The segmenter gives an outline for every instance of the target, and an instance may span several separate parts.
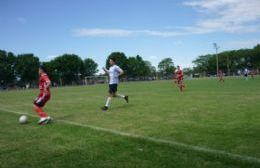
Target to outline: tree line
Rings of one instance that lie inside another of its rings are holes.
[[[49,75],[55,85],[68,85],[81,83],[86,76],[92,76],[97,75],[98,69],[98,64],[93,59],[89,58],[83,59],[79,56],[75,54],[64,54],[53,59],[47,62],[40,62],[39,58],[33,54],[20,54],[16,55],[11,52],[8,52],[4,50],[0,50],[0,86],[20,86],[22,87],[26,85],[35,86],[38,82],[38,68],[40,64],[45,65]],[[172,58],[165,58],[160,61],[157,68],[151,64],[151,62],[144,60],[140,55],[127,57],[123,52],[113,52],[106,58],[106,68],[109,68],[109,59],[114,57],[117,61],[117,64],[125,71],[124,78],[128,80],[135,79],[153,79],[158,78],[167,79],[171,78],[173,73],[175,70],[175,66]],[[260,69],[260,44],[251,49],[245,49],[225,51],[218,54],[219,65],[219,69],[228,75],[234,75],[240,70],[246,68],[258,70]],[[183,68],[185,75],[198,74],[203,76],[216,75],[216,54],[199,55],[193,62],[194,66],[193,68]]]
[[[228,75],[234,75],[246,68],[255,70],[260,69],[260,46],[259,44],[254,47],[255,48],[249,49],[243,49],[227,51],[222,52],[218,54],[219,69],[221,70]],[[187,72],[192,73],[198,73],[205,76],[208,75],[216,75],[216,54],[209,54],[205,55],[202,55],[193,61],[193,64],[196,66],[192,69],[186,69]]]
[[[46,67],[48,75],[51,79],[53,84],[58,85],[66,85],[79,84],[83,81],[86,76],[92,76],[97,75],[98,69],[98,65],[93,59],[89,58],[83,59],[79,56],[75,54],[64,54],[53,59],[47,62],[40,62],[39,58],[33,54],[20,54],[16,55],[11,52],[8,52],[4,50],[0,50],[0,86],[11,87],[18,86],[23,87],[26,85],[33,87],[37,85],[38,81],[38,68],[41,63]],[[172,58],[166,58],[161,61],[158,65],[158,72],[155,66],[152,66],[151,62],[145,60],[139,55],[135,56],[131,56],[127,57],[123,52],[113,52],[107,57],[106,62],[106,67],[109,68],[109,59],[114,57],[117,61],[117,63],[125,72],[123,77],[130,80],[138,78],[141,79],[154,78],[158,76],[163,77],[170,77],[175,69],[175,67]]]

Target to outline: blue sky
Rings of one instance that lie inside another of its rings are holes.
[[[192,67],[192,62],[197,56],[214,52],[212,43],[215,42],[220,46],[220,51],[243,48],[251,48],[260,42],[260,0],[254,0],[154,0],[0,0],[0,49],[14,52],[15,54],[26,53],[33,53],[40,57],[40,61],[47,61],[59,55],[66,53],[76,53],[84,59],[88,57],[93,58],[99,65],[99,69],[103,66],[108,55],[114,51],[119,51],[123,52],[128,56],[140,55],[146,60],[151,61],[153,65],[157,66],[158,62],[165,57],[171,57],[176,65],[180,65],[183,67]]]

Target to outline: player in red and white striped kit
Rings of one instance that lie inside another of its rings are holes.
[[[34,108],[35,112],[37,112],[40,117],[38,124],[43,125],[43,124],[47,124],[50,122],[51,118],[44,112],[42,108],[43,108],[47,101],[49,101],[51,97],[50,86],[51,82],[47,74],[46,75],[46,71],[44,67],[45,66],[40,66],[39,69],[39,86],[40,92],[36,99],[35,98],[34,104]]]
[[[177,66],[177,71],[175,73],[176,82],[175,82],[180,89],[180,91],[183,91],[183,89],[185,86],[183,81],[184,79],[183,71],[180,69],[180,66]]]

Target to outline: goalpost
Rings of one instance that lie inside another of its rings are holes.
[[[108,83],[108,76],[86,76],[85,79],[85,85],[89,85],[100,84]]]

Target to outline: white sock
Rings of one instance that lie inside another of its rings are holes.
[[[125,96],[120,94],[117,94],[117,97],[121,98],[125,98]]]
[[[108,107],[110,102],[112,98],[110,97],[108,97],[106,102],[105,106]]]

